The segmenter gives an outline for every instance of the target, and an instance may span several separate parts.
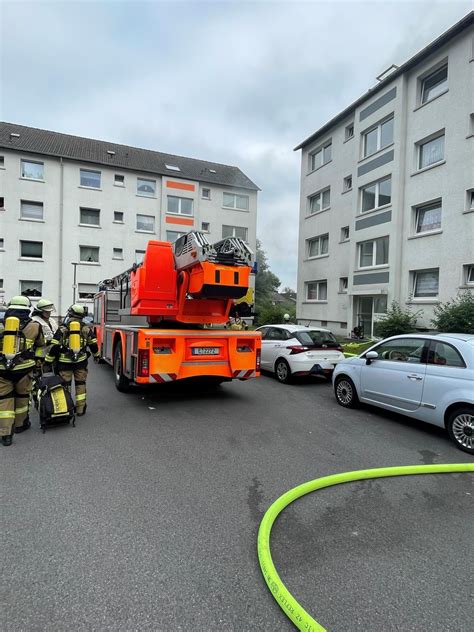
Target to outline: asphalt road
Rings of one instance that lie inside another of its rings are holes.
[[[194,630],[276,631],[293,629],[269,594],[261,576],[256,555],[256,534],[263,512],[276,497],[301,482],[340,471],[392,465],[473,461],[451,444],[442,430],[373,409],[347,411],[336,405],[330,386],[322,381],[285,386],[270,378],[226,384],[217,390],[171,388],[118,393],[113,386],[110,367],[91,367],[88,413],[76,425],[40,433],[35,412],[33,429],[16,437],[12,448],[0,447],[1,543],[0,627],[4,632],[81,630],[154,631]],[[276,566],[290,590],[330,632],[411,630],[436,632],[473,630],[474,477],[468,473],[354,483],[312,494],[288,508],[275,524],[272,548]]]

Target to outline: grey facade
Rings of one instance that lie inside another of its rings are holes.
[[[177,236],[190,230],[204,230],[212,242],[232,234],[244,238],[255,252],[256,242],[257,186],[236,167],[192,159],[7,123],[0,123],[0,302],[23,291],[29,293],[33,301],[43,295],[53,301],[59,314],[64,314],[74,297],[88,306],[98,281],[114,276],[139,261],[150,239],[174,241]],[[76,267],[76,287],[73,289],[74,269]]]
[[[474,288],[474,13],[471,13],[407,62],[393,71],[368,92],[297,147],[302,150],[297,317],[300,323],[327,326],[339,334],[347,334],[356,326],[363,326],[366,335],[376,335],[376,323],[391,301],[423,311],[417,326],[429,328],[435,305],[454,297],[462,288]]]

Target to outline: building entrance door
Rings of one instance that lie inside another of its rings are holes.
[[[373,297],[358,297],[358,303],[357,326],[361,327],[363,330],[364,337],[368,338],[372,338],[373,328]]]

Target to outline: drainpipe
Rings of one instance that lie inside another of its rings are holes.
[[[62,293],[63,271],[63,220],[64,202],[63,198],[64,194],[64,169],[63,158],[60,156],[60,198],[59,209],[60,213],[59,218],[59,242],[58,255],[59,259],[58,264],[58,271],[59,269],[58,278],[59,287],[58,294],[58,315],[61,315],[62,307]]]

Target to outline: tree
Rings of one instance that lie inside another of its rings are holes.
[[[257,239],[256,248],[257,271],[255,283],[255,300],[257,311],[263,307],[267,303],[271,302],[272,294],[273,292],[277,292],[280,285],[280,281],[276,275],[270,271],[270,269],[265,252],[262,247],[260,240]]]
[[[474,296],[469,290],[460,294],[455,298],[439,305],[435,307],[435,315],[431,322],[438,331],[446,333],[463,333],[474,334]]]
[[[410,333],[414,332],[416,323],[421,314],[421,310],[414,313],[409,309],[404,309],[395,301],[393,301],[383,318],[376,322],[376,335],[385,338],[396,335]]]

